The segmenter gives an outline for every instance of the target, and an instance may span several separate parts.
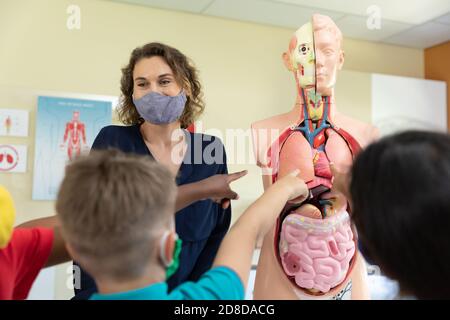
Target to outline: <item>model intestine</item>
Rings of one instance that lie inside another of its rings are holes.
[[[297,214],[291,214],[287,216],[283,222],[280,236],[279,249],[283,268],[286,273],[298,286],[302,288],[326,293],[331,289],[344,281],[349,270],[351,260],[354,256],[355,252],[355,242],[348,215],[344,210],[328,219],[326,224],[317,224],[318,220]]]

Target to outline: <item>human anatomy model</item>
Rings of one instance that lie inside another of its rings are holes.
[[[310,191],[309,199],[301,203],[294,201],[287,203],[276,223],[263,240],[257,271],[254,290],[254,299],[362,299],[369,298],[366,280],[366,267],[357,247],[357,234],[349,218],[346,199],[340,194],[331,191],[332,184],[331,161],[338,167],[349,166],[359,150],[378,136],[378,130],[372,126],[338,113],[334,98],[334,87],[338,70],[342,68],[344,61],[341,32],[329,17],[321,15],[313,15],[312,21],[299,28],[292,37],[287,51],[282,56],[286,68],[294,74],[297,91],[296,103],[291,111],[252,124],[253,143],[258,166],[262,168],[264,188],[295,169],[300,169],[300,176],[307,184]]]

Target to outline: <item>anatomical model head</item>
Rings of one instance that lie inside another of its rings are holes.
[[[325,96],[331,96],[333,93],[333,88],[336,82],[337,71],[341,69],[344,61],[344,54],[341,47],[342,43],[342,34],[330,17],[316,14],[312,16],[312,21],[305,24],[298,29],[291,38],[288,51],[283,54],[283,59],[286,67],[294,73],[300,97],[303,103],[308,103],[313,108],[320,108],[320,100]]]
[[[74,111],[73,114],[73,120],[79,120],[79,111]]]

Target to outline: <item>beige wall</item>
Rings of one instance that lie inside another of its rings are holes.
[[[151,41],[161,41],[178,48],[194,60],[199,70],[204,89],[207,108],[202,119],[204,129],[217,128],[223,132],[227,128],[238,128],[247,129],[253,121],[289,110],[295,98],[294,82],[282,65],[281,54],[286,49],[293,30],[189,14],[95,0],[0,0],[0,108],[16,108],[30,110],[30,134],[28,138],[0,138],[0,143],[28,144],[28,174],[0,174],[0,182],[12,191],[17,204],[19,222],[53,213],[53,203],[31,201],[32,174],[34,158],[35,101],[21,98],[21,91],[26,97],[31,90],[45,90],[118,96],[119,92],[120,68],[126,63],[133,48]],[[346,39],[344,43],[346,61],[337,85],[337,102],[342,111],[366,121],[370,121],[370,110],[369,73],[375,72],[423,78],[423,51],[419,50]],[[241,195],[241,200],[233,205],[238,215],[262,190],[259,171],[254,165],[230,165],[230,171],[246,168],[250,170],[249,177],[236,183],[236,189]],[[66,28],[67,8],[73,2],[81,7],[81,30],[71,32]],[[65,270],[58,267],[57,298],[70,298],[71,292],[64,288]]]

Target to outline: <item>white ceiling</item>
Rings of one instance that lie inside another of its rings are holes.
[[[330,16],[336,23],[343,33],[345,37],[417,48],[427,48],[450,40],[450,0],[109,0],[113,1],[187,12],[224,18],[296,29],[310,20],[312,13],[320,13]],[[367,9],[374,5],[381,10],[381,29],[369,30],[366,24],[368,17]]]

